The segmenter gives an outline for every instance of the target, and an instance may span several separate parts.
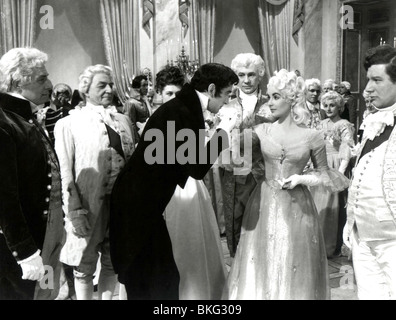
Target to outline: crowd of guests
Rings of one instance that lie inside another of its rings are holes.
[[[215,63],[204,64],[188,80],[178,67],[168,66],[156,74],[155,91],[162,100],[161,106],[154,106],[147,76],[139,75],[133,79],[127,101],[118,102],[111,69],[104,65],[87,66],[80,74],[77,94],[65,83],[52,85],[46,69],[47,55],[34,48],[13,48],[0,58],[0,143],[2,147],[0,172],[3,182],[0,191],[0,299],[58,299],[61,283],[67,280],[70,298],[89,300],[93,299],[96,278],[98,299],[111,300],[120,281],[120,299],[186,299],[203,300],[234,299],[330,299],[327,260],[344,254],[353,259],[359,299],[391,299],[396,297],[395,221],[394,217],[393,132],[396,99],[395,68],[396,50],[386,44],[369,50],[365,62],[369,81],[363,94],[366,103],[363,121],[359,123],[357,99],[351,93],[351,84],[347,81],[304,79],[299,71],[281,69],[271,76],[266,89],[261,86],[266,70],[263,58],[253,53],[240,53],[232,61],[230,67]],[[193,146],[206,153],[189,154],[177,133],[188,128],[196,138],[204,131],[204,139],[194,139]],[[160,159],[153,149],[154,132],[162,132],[165,158]],[[233,263],[227,272],[220,240],[224,234]]]

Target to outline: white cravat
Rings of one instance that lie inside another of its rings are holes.
[[[250,116],[254,113],[254,110],[258,100],[257,93],[257,89],[254,93],[250,94],[247,94],[240,90],[239,93],[239,98],[241,99],[243,110],[243,120]]]
[[[359,128],[363,130],[363,139],[366,138],[372,140],[377,136],[383,133],[386,126],[394,126],[394,118],[396,115],[396,104],[389,107],[381,109],[375,108],[377,112],[369,114],[363,121],[361,127]]]

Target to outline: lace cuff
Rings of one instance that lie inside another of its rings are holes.
[[[324,186],[327,189],[331,192],[340,192],[344,190],[349,187],[350,182],[348,178],[343,174],[337,170],[332,168],[324,168],[320,169],[308,169],[304,174],[311,174],[318,176],[320,180],[320,185]]]
[[[88,213],[89,212],[85,209],[81,209],[83,208],[71,211],[68,212],[67,215],[66,215],[69,220],[73,220],[75,218],[80,216],[81,215],[87,215]]]

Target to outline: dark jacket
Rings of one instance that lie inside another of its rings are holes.
[[[2,233],[0,237],[5,237],[9,252],[0,252],[0,257],[12,254],[16,260],[22,260],[33,254],[38,249],[42,249],[45,235],[50,192],[51,180],[50,174],[51,166],[47,163],[48,159],[46,148],[42,140],[43,131],[34,125],[31,109],[29,102],[9,95],[0,93],[0,144],[1,148],[0,157],[0,226]]]
[[[184,142],[175,140],[167,129],[167,121],[174,121],[176,134],[181,129],[192,129],[197,138],[199,134],[198,131],[205,128],[201,105],[198,96],[192,87],[187,83],[175,98],[162,105],[149,119],[146,125],[140,141],[133,155],[117,178],[112,192],[110,222],[110,240],[111,256],[114,269],[119,275],[119,280],[134,289],[136,293],[132,298],[128,291],[128,298],[159,299],[178,299],[179,275],[173,257],[171,242],[163,215],[165,209],[172,196],[177,185],[183,188],[189,176],[202,180],[222,150],[228,147],[228,140],[219,138],[226,135],[224,130],[218,130],[206,146],[207,150],[217,142],[216,157],[206,164],[179,164],[176,160],[174,164],[167,160],[167,155],[173,155],[175,160],[177,150]],[[165,156],[165,164],[148,164],[148,148],[153,142],[148,140],[147,132],[151,129],[158,129],[163,133],[165,145],[163,149]],[[197,139],[196,147],[204,148],[204,142]],[[170,144],[165,143],[169,140]]]

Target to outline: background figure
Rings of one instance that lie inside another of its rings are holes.
[[[347,223],[344,229],[344,242],[352,251],[353,266],[357,285],[358,299],[396,299],[396,211],[394,205],[396,200],[394,191],[396,182],[394,171],[396,140],[395,122],[396,110],[396,49],[389,45],[383,45],[367,50],[365,58],[364,66],[367,71],[368,82],[365,89],[369,101],[376,111],[367,115],[362,124],[363,134],[362,141],[358,145],[357,155],[353,178],[348,192]]]
[[[325,119],[325,115],[324,111],[320,107],[320,100],[319,100],[321,93],[321,82],[317,79],[314,78],[305,80],[305,86],[306,92],[305,90],[306,106],[310,113],[310,117],[307,125],[310,128],[317,128],[317,127],[322,119]]]
[[[328,79],[323,82],[322,89],[323,93],[326,93],[330,91],[333,91],[333,87],[334,81],[333,79]]]
[[[45,115],[44,124],[46,130],[52,142],[54,143],[54,133],[53,133],[56,122],[60,119],[68,115],[73,108],[70,103],[72,96],[72,89],[66,84],[60,83],[54,86],[51,94],[50,105],[46,111]]]
[[[177,185],[184,188],[189,177],[199,180],[203,178],[216,160],[219,153],[228,146],[228,135],[236,120],[236,115],[222,120],[213,136],[206,145],[204,139],[194,139],[204,133],[205,126],[204,117],[205,109],[215,114],[228,101],[232,86],[239,79],[229,67],[214,63],[202,65],[195,73],[190,84],[185,84],[175,98],[162,105],[150,118],[143,132],[142,137],[132,157],[118,177],[112,192],[110,233],[112,261],[120,282],[125,284],[128,299],[179,299],[179,275],[173,255],[171,241],[163,215],[165,209],[174,194]],[[195,155],[192,159],[185,159],[179,152],[185,148],[185,142],[175,138],[176,134],[188,134]],[[162,150],[166,150],[167,155],[162,158],[159,152],[153,150],[153,134],[163,142],[155,145]],[[202,152],[207,152],[208,158],[202,159]]]
[[[326,119],[322,120],[318,128],[321,132],[325,141],[326,146],[327,162],[330,168],[336,169],[343,174],[349,176],[347,170],[351,157],[351,149],[354,145],[354,126],[347,120],[341,119],[340,112],[344,103],[343,99],[340,94],[334,91],[330,91],[322,96],[321,102],[322,108],[326,113]],[[327,255],[328,259],[340,255],[342,243],[342,231],[346,221],[346,213],[345,208],[347,196],[347,189],[338,193],[332,192],[323,186],[319,185],[310,188],[314,200],[318,211],[320,225],[323,232]]]
[[[272,124],[266,123],[256,126],[253,133],[253,144],[259,144],[265,160],[265,179],[256,187],[248,201],[244,216],[240,241],[229,275],[224,296],[229,299],[288,300],[329,299],[327,261],[322,232],[319,225],[317,211],[308,187],[323,184],[335,191],[347,188],[349,180],[336,170],[329,169],[327,163],[325,145],[319,131],[307,128],[304,123],[310,115],[305,106],[304,95],[304,80],[293,72],[282,69],[270,78],[267,92],[270,97],[268,104],[273,114],[278,120]],[[311,156],[316,168],[306,174],[302,174],[304,167]]]
[[[259,87],[261,81],[265,73],[265,65],[263,60],[260,56],[250,53],[240,53],[231,61],[231,68],[237,75],[239,80],[235,98],[231,100],[229,104],[220,111],[220,116],[228,112],[232,111],[237,113],[238,119],[234,129],[244,130],[250,128],[259,123],[268,122],[272,122],[275,120],[269,109],[265,104],[266,100]],[[223,200],[223,205],[227,243],[232,258],[235,254],[239,240],[244,210],[249,197],[256,184],[264,176],[264,167],[262,159],[258,158],[256,162],[248,164],[244,163],[246,170],[234,176],[234,169],[236,165],[230,164],[222,165],[220,162],[221,170],[220,174]],[[233,156],[231,143],[231,149],[224,151],[230,153],[230,160]]]
[[[36,121],[33,114],[39,107],[49,102],[52,85],[46,69],[47,54],[34,48],[13,48],[0,58],[0,90],[6,93],[0,93],[0,143],[1,147],[0,158],[0,176],[2,181],[0,189],[0,300],[56,299],[59,291],[61,265],[59,261],[59,254],[64,241],[63,216],[61,200],[59,164],[51,142],[41,126]],[[35,281],[43,279],[42,287]]]
[[[140,75],[135,77],[132,81],[132,87],[129,93],[130,98],[124,103],[124,107],[123,112],[131,120],[134,127],[135,133],[136,142],[137,142],[143,130],[145,124],[147,120],[153,113],[150,102],[147,98],[148,88],[148,79],[146,75]]]
[[[88,66],[79,77],[79,88],[87,105],[79,111],[59,120],[55,126],[55,146],[60,163],[61,169],[64,211],[66,216],[65,223],[67,238],[61,253],[61,261],[68,265],[74,266],[75,291],[78,300],[91,300],[93,295],[93,276],[96,270],[100,252],[100,273],[98,283],[99,300],[111,300],[116,284],[116,277],[111,263],[108,233],[110,192],[118,174],[134,150],[134,143],[132,133],[132,124],[126,116],[117,112],[115,106],[111,105],[113,98],[113,82],[110,68],[102,65]]]
[[[179,294],[179,300],[220,300],[226,277],[226,270],[221,242],[216,219],[209,193],[202,180],[197,180],[189,176],[184,188],[177,186],[174,193],[165,210],[164,214],[168,230],[172,243],[173,254],[180,275]],[[181,90],[184,80],[184,76],[180,69],[172,66],[161,70],[157,75],[156,80],[157,90],[161,95],[164,103],[175,97],[175,93]],[[207,116],[215,117],[212,113]]]
[[[350,82],[344,81],[340,83],[339,92],[342,96],[344,100],[344,110],[341,115],[340,115],[342,119],[346,119],[347,120],[354,125],[355,129],[357,125],[357,103],[356,98],[352,95],[350,90],[351,86]]]

